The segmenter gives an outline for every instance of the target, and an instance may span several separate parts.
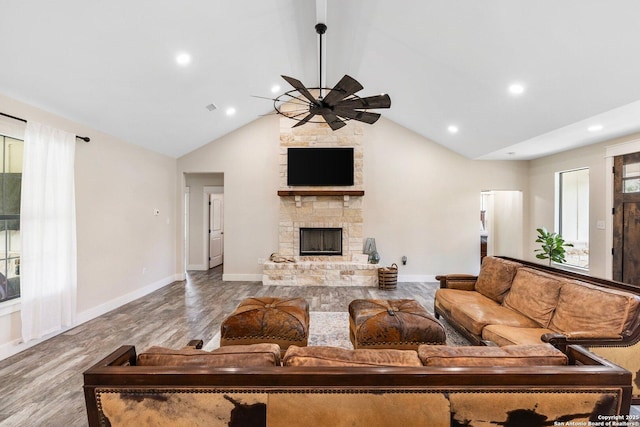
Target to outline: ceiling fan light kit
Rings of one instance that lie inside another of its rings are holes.
[[[283,79],[295,89],[286,92],[274,99],[275,112],[298,122],[293,127],[301,126],[307,123],[321,123],[326,122],[334,131],[345,126],[347,121],[354,120],[369,124],[373,124],[380,118],[381,114],[367,111],[371,109],[390,108],[391,100],[388,94],[377,95],[361,98],[355,93],[363,89],[362,85],[352,77],[346,75],[331,89],[322,87],[322,37],[328,27],[322,23],[318,23],[315,27],[320,39],[319,69],[319,87],[308,88],[300,81],[292,77],[282,75]],[[327,95],[323,97],[323,91],[327,91]],[[312,92],[317,93],[318,97],[313,96]],[[322,120],[315,119],[316,116],[320,116]]]

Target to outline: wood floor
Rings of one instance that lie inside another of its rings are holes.
[[[349,301],[359,298],[414,298],[427,307],[432,307],[435,284],[417,283],[401,283],[396,291],[382,291],[375,288],[347,288],[262,286],[261,282],[222,282],[222,267],[205,272],[190,272],[186,281],[174,283],[159,290],[0,362],[0,426],[62,426],[66,427],[87,425],[82,386],[82,372],[121,345],[132,344],[140,351],[154,345],[179,348],[195,337],[208,342],[218,330],[223,319],[232,312],[242,299],[252,296],[300,296],[306,298],[312,311],[346,311]]]
[[[205,272],[190,272],[186,281],[174,283],[159,290],[0,362],[0,426],[33,426],[70,427],[87,425],[82,386],[82,372],[121,345],[128,344],[135,345],[138,351],[157,345],[179,348],[195,337],[208,342],[218,330],[221,322],[243,299],[252,296],[298,296],[306,298],[312,311],[346,311],[349,301],[359,298],[413,298],[426,307],[433,307],[433,298],[437,285],[433,283],[400,283],[396,291],[383,291],[376,288],[348,288],[264,286],[259,282],[222,282],[222,266]],[[633,413],[640,415],[640,409],[634,406]]]

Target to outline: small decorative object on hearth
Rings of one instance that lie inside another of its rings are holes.
[[[378,281],[379,289],[386,290],[394,290],[397,288],[397,284],[398,268],[397,264],[394,263],[389,267],[378,268]]]
[[[270,256],[269,260],[276,263],[292,262],[296,262],[294,258],[292,257],[288,257],[282,256],[277,253],[272,253]]]
[[[380,256],[378,252],[377,252],[375,240],[374,238],[366,238],[363,252],[369,256],[368,259],[369,263],[373,264],[377,264],[380,260]]]
[[[375,238],[366,238],[364,246],[363,253],[368,254],[369,254],[377,249],[376,248]]]
[[[537,243],[541,243],[541,248],[535,250],[534,252],[541,252],[535,255],[537,259],[549,259],[549,266],[551,262],[562,263],[566,263],[565,255],[565,251],[564,247],[573,247],[572,243],[566,243],[559,233],[552,232],[550,233],[545,227],[535,229],[538,233]]]

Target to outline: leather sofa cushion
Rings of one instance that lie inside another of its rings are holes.
[[[528,268],[519,268],[513,280],[511,288],[504,300],[503,305],[521,313],[537,322],[542,327],[548,327],[549,323],[557,304],[561,287],[564,283],[568,283],[568,280],[539,271]]]
[[[538,327],[539,325],[534,321],[526,316],[508,308],[500,305],[491,300],[485,303],[457,305],[452,307],[450,316],[456,322],[475,335],[480,336],[484,327],[491,324],[500,324],[523,327]]]
[[[476,284],[475,290],[489,298],[499,303],[503,301],[505,296],[509,290],[518,268],[522,266],[522,264],[490,256],[486,256],[483,260],[481,268]]]
[[[464,290],[443,288],[445,289],[436,289],[435,300],[436,304],[447,312],[451,312],[452,307],[460,305],[475,304],[490,304],[497,305],[498,303],[477,292]]]
[[[621,334],[638,317],[638,308],[640,304],[640,297],[623,291],[598,287],[582,282],[571,282],[564,285],[561,289],[558,304],[548,328],[558,332],[589,333],[590,336],[596,336],[600,333],[609,338],[612,334]]]
[[[264,367],[281,365],[280,348],[277,344],[262,343],[249,345],[234,345],[222,347],[212,351],[199,350],[191,348],[173,349],[155,346],[138,355],[137,366],[179,366],[202,367]]]
[[[291,345],[288,349],[283,359],[283,366],[333,366],[342,367],[393,366],[423,366],[415,350],[375,349],[364,349],[350,350],[337,347],[322,346],[300,347]]]
[[[499,346],[514,345],[525,345],[542,344],[541,336],[546,333],[554,333],[549,329],[536,327],[534,328],[527,328],[502,325],[487,325],[482,332],[482,338],[485,340],[491,341]]]
[[[567,356],[549,344],[541,344],[539,345],[517,345],[501,347],[471,346],[458,347],[448,346],[438,346],[423,345],[418,348],[418,356],[425,366],[532,366],[567,365]]]

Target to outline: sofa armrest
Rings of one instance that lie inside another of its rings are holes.
[[[440,284],[440,288],[444,288],[466,290],[474,290],[477,279],[478,276],[467,274],[449,274],[447,275],[440,275],[436,276],[436,280],[439,280]]]
[[[597,334],[587,331],[582,332],[560,333],[546,333],[541,336],[542,341],[551,344],[562,351],[565,351],[568,345],[601,345],[618,344],[624,339],[620,334],[612,334],[609,336],[603,336],[602,333]]]

